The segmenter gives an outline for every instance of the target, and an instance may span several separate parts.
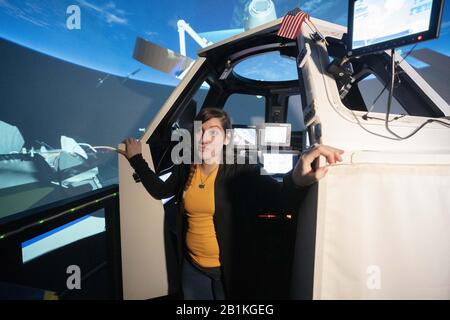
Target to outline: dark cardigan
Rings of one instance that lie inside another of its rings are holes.
[[[261,166],[254,164],[220,164],[214,185],[215,199],[215,205],[214,224],[219,247],[223,282],[227,298],[233,298],[233,273],[238,270],[237,261],[233,265],[233,217],[243,214],[274,212],[296,214],[307,188],[295,186],[290,172],[284,175],[282,183],[267,175],[260,175]],[[153,198],[162,199],[175,196],[175,202],[180,204],[180,211],[176,218],[177,254],[179,271],[181,276],[181,264],[186,250],[185,243],[186,219],[182,205],[183,190],[189,173],[190,165],[186,164],[175,165],[169,178],[164,182],[151,170],[141,154],[137,154],[128,160],[138,175],[143,185]]]

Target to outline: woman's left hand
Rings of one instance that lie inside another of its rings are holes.
[[[312,184],[318,181],[324,177],[328,171],[327,166],[321,167],[315,170],[311,167],[314,161],[321,156],[324,156],[327,160],[328,164],[333,164],[339,161],[343,161],[341,156],[345,151],[328,146],[318,144],[303,154],[297,163],[292,173],[292,177],[295,184],[299,186],[307,186]]]

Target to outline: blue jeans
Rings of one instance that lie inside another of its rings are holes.
[[[214,268],[204,268],[195,264],[194,262],[188,261],[188,259],[184,258],[182,272],[182,283],[184,298],[186,300],[224,300],[225,296],[221,278],[221,271],[220,267]]]

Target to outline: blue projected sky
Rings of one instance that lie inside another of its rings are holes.
[[[108,73],[125,76],[136,69],[142,68],[133,78],[152,82],[174,84],[178,81],[169,76],[144,66],[132,58],[133,49],[136,36],[140,36],[173,50],[179,53],[179,40],[176,24],[179,19],[184,19],[197,33],[243,28],[244,9],[249,0],[222,1],[212,0],[135,1],[123,0],[28,0],[24,1],[0,0],[0,37],[64,60]],[[310,0],[304,1],[274,0],[276,16],[280,17],[289,10],[298,6],[315,17],[344,25],[347,23],[347,1],[339,0]],[[427,47],[450,56],[450,8],[447,0],[445,6],[440,39],[419,44],[417,48]],[[68,30],[66,26],[67,7],[74,4],[79,5],[81,12],[81,30]],[[187,35],[187,54],[193,58],[199,46]]]

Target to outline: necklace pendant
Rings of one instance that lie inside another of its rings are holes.
[[[199,183],[199,188],[203,189],[205,186],[204,182],[203,184],[202,182],[200,185]]]

